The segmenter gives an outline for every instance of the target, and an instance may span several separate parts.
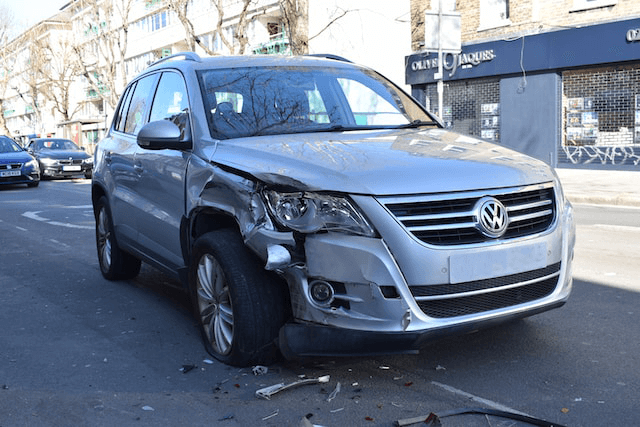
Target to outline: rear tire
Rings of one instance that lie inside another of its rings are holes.
[[[259,260],[246,246],[236,231],[224,229],[207,233],[198,238],[194,245],[189,274],[189,285],[194,311],[197,318],[206,349],[212,356],[226,364],[243,367],[259,364],[270,364],[277,360],[278,354],[276,340],[280,329],[287,319],[289,312],[284,284],[273,274],[263,269]]]
[[[119,248],[115,237],[112,219],[107,199],[103,196],[98,201],[94,208],[96,219],[96,244],[101,272],[104,277],[109,280],[118,280],[131,279],[135,277],[139,274],[141,267],[141,261],[132,255],[123,251]]]

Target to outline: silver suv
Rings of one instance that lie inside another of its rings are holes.
[[[546,311],[565,304],[572,286],[571,269],[575,236],[572,210],[553,171],[544,163],[499,146],[444,130],[434,117],[397,86],[370,69],[337,58],[251,56],[202,58],[190,52],[162,59],[131,82],[124,91],[107,136],[97,145],[92,190],[98,255],[102,274],[110,280],[135,278],[143,261],[179,278],[189,292],[207,350],[222,362],[239,366],[272,362],[281,352],[285,357],[416,352],[432,339]]]

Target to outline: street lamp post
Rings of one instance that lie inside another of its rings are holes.
[[[438,103],[438,116],[443,120],[444,78],[444,53],[451,53],[458,54],[461,49],[460,13],[453,11],[444,11],[443,0],[438,0],[438,10],[430,10],[425,12],[425,49],[428,51],[437,51],[438,57],[437,56],[438,69],[434,76],[437,85]]]

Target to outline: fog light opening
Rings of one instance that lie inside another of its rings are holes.
[[[328,306],[333,302],[334,298],[334,290],[331,284],[325,281],[317,280],[310,283],[309,289],[311,298],[316,304],[324,306]]]

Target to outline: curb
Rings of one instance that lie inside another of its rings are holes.
[[[572,204],[584,204],[607,205],[617,206],[640,207],[640,197],[629,193],[623,193],[608,195],[596,195],[574,194],[565,191],[565,195]]]

